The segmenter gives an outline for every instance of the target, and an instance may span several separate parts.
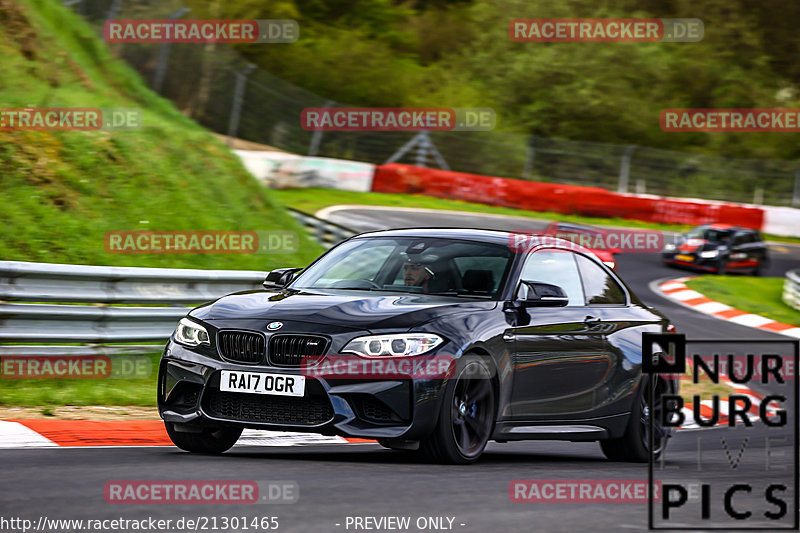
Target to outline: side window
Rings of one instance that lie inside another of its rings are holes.
[[[506,267],[508,264],[508,259],[504,257],[455,257],[453,262],[458,272],[459,278],[463,280],[468,271],[485,271],[490,274],[486,279],[492,280],[490,286],[485,287],[488,293],[495,294],[497,290],[505,272]]]
[[[599,266],[589,259],[579,255],[575,256],[579,268],[586,297],[586,305],[626,304],[625,294],[621,286],[608,274]]]
[[[520,277],[521,280],[543,282],[559,286],[564,290],[569,299],[568,306],[584,306],[584,294],[575,259],[575,254],[568,251],[538,251],[528,257]]]
[[[740,245],[749,242],[747,234],[741,233],[734,235],[733,244],[736,245]]]

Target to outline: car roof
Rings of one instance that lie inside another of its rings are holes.
[[[756,230],[739,226],[728,224],[714,223],[700,226],[696,229],[705,228],[717,230],[722,231],[745,232],[756,232]]]
[[[489,230],[466,228],[429,227],[427,228],[407,228],[373,231],[362,233],[354,238],[373,237],[401,237],[424,238],[453,238],[498,244],[508,244],[509,238],[514,232],[495,230]]]
[[[511,231],[464,228],[430,227],[426,228],[411,228],[384,230],[361,233],[353,237],[354,239],[376,237],[440,238],[465,240],[506,246],[510,246],[515,235],[540,235],[546,239],[546,245],[540,245],[533,247],[530,251],[539,248],[561,248],[594,255],[593,251],[565,239],[561,239],[532,231]],[[545,231],[544,227],[541,231]]]

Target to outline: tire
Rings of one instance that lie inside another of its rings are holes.
[[[762,276],[766,275],[766,273],[769,267],[769,263],[767,259],[762,259],[758,261],[758,265],[753,269],[752,275],[757,276]]]
[[[724,259],[719,259],[716,264],[716,274],[719,275],[723,275],[727,274],[727,267],[728,261]]]
[[[201,432],[197,433],[177,431],[173,422],[165,422],[166,430],[171,440],[178,448],[192,453],[219,454],[224,452],[231,448],[238,440],[242,432],[242,428],[204,428]]]
[[[437,425],[430,437],[421,442],[420,451],[425,458],[437,463],[460,464],[471,464],[478,460],[493,432],[496,412],[495,389],[490,368],[479,356],[469,356],[462,357],[463,364],[458,365],[455,376],[448,383],[445,389]]]
[[[609,460],[621,462],[647,462],[650,456],[649,447],[649,412],[645,410],[650,388],[650,376],[644,376],[634,400],[633,405],[625,432],[623,437],[599,441],[604,454]],[[653,459],[658,459],[666,447],[670,434],[670,428],[663,428],[660,423],[662,403],[659,399],[662,394],[668,393],[665,382],[660,379],[656,383],[654,413],[654,425],[655,433]]]

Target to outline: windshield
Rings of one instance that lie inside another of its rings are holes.
[[[720,230],[708,228],[695,228],[695,229],[686,234],[688,239],[703,239],[712,242],[723,242],[728,241],[733,232],[730,230]]]
[[[344,243],[333,250],[299,276],[291,285],[291,289],[344,289],[433,294],[462,295],[486,298],[495,298],[501,290],[511,263],[512,253],[506,246],[448,239],[403,237],[399,238],[359,238]]]

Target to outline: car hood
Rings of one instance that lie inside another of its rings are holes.
[[[270,321],[298,321],[362,329],[407,328],[450,314],[488,309],[495,306],[498,302],[485,300],[471,300],[453,297],[417,294],[375,294],[367,292],[345,291],[295,291],[271,292],[259,290],[232,294],[197,308],[189,315],[204,321],[239,319],[262,319]]]

